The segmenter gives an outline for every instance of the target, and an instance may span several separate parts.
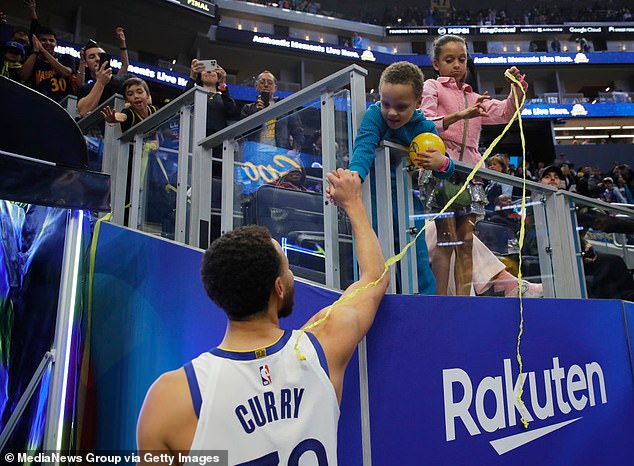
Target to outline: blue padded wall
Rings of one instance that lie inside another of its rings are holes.
[[[376,465],[535,464],[615,465],[629,463],[634,455],[634,387],[625,321],[634,329],[634,306],[618,301],[534,299],[524,300],[525,321],[521,349],[525,372],[531,374],[524,384],[523,400],[534,419],[525,430],[513,402],[518,369],[515,357],[519,317],[518,299],[415,296],[386,296],[367,340],[372,464]],[[198,279],[201,251],[104,223],[97,248],[91,330],[91,363],[96,385],[96,449],[134,448],[136,419],[147,388],[160,373],[175,368],[218,343],[224,332],[225,317],[207,298]],[[339,430],[339,465],[362,465],[358,364],[356,356],[347,371]],[[294,315],[284,321],[284,328],[297,328],[315,312],[335,300],[337,294],[297,282]]]

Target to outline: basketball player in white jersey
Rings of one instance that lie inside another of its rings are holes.
[[[337,425],[345,369],[357,345],[369,330],[388,283],[387,275],[377,284],[337,305],[326,321],[300,336],[300,331],[286,332],[279,328],[279,318],[289,315],[292,309],[294,288],[293,274],[279,244],[262,227],[249,226],[228,233],[214,242],[204,255],[201,276],[208,296],[227,313],[228,320],[225,335],[220,345],[177,370],[163,374],[149,389],[140,414],[137,429],[138,451],[160,451],[193,455],[204,450],[228,450],[229,465],[333,466],[337,464]],[[384,258],[362,202],[360,179],[356,173],[340,169],[327,175],[329,199],[343,208],[351,220],[361,279],[345,290],[345,295],[378,279],[384,271]],[[318,312],[309,322],[314,322],[326,313],[327,308]],[[296,341],[305,360],[300,358],[294,348]]]

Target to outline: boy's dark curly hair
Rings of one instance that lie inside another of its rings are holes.
[[[280,272],[281,260],[268,230],[259,226],[251,225],[228,232],[213,242],[202,258],[201,277],[205,289],[211,300],[224,310],[230,320],[245,320],[256,313],[265,312],[273,285]]]
[[[391,63],[382,73],[380,79],[379,88],[380,90],[384,83],[396,84],[411,85],[414,93],[417,97],[422,95],[423,90],[424,76],[421,70],[418,66],[406,61]]]

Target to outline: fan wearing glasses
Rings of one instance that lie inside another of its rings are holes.
[[[262,131],[255,133],[256,137],[259,136],[259,142],[280,148],[292,150],[300,151],[304,142],[304,131],[301,120],[298,114],[294,113],[282,118],[273,119],[266,123]],[[241,118],[245,118],[255,113],[273,105],[279,100],[275,95],[277,88],[277,79],[270,71],[266,70],[259,74],[255,82],[255,88],[258,93],[256,102],[244,105],[241,112]]]

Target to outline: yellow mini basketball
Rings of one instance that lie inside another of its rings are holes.
[[[415,165],[418,166],[414,161],[414,157],[418,154],[416,153],[424,152],[430,147],[436,148],[444,155],[446,151],[445,146],[441,138],[435,134],[431,133],[419,133],[411,142],[409,148],[409,154],[411,162]]]

